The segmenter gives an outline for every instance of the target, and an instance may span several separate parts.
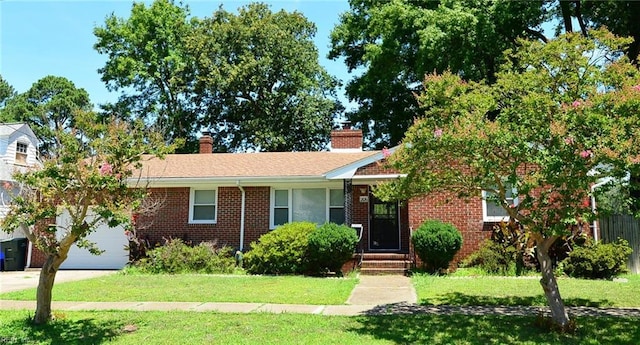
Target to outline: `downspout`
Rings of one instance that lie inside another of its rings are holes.
[[[595,215],[596,213],[596,204],[595,193],[594,195],[596,188],[597,188],[609,182],[613,179],[610,177],[606,178],[602,181],[591,186],[591,203],[592,211]],[[593,233],[594,241],[598,243],[598,220],[594,218],[593,225]]]
[[[30,268],[32,252],[33,243],[29,240],[28,243],[27,257],[25,269],[26,269]]]
[[[245,209],[246,193],[244,188],[240,185],[240,181],[237,181],[237,185],[239,189],[241,192],[241,209],[240,230],[240,241],[239,250],[243,252],[244,243],[245,221]]]

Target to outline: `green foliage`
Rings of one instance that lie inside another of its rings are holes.
[[[253,3],[238,9],[237,14],[221,8],[210,17],[198,22],[187,44],[196,61],[197,69],[196,82],[203,105],[207,110],[202,123],[211,129],[215,142],[224,143],[229,150],[256,149],[267,151],[306,151],[324,148],[332,125],[333,116],[340,108],[334,94],[337,83],[318,62],[318,53],[313,41],[316,31],[315,25],[298,12],[288,13],[284,11],[272,12],[267,4]],[[220,128],[221,122],[227,126]]]
[[[419,84],[427,73],[453,71],[466,80],[495,80],[499,66],[505,61],[502,52],[514,46],[518,37],[534,38],[542,34],[539,26],[544,19],[544,10],[540,2],[522,1],[459,1],[402,0],[398,1],[350,1],[351,10],[341,16],[340,22],[331,33],[332,48],[329,58],[344,58],[349,70],[360,70],[347,85],[346,90],[348,97],[359,104],[358,109],[348,115],[352,122],[361,124],[372,144],[379,147],[394,145],[401,140],[419,110],[419,106],[413,94],[419,91]]]
[[[425,266],[432,271],[444,270],[448,268],[449,264],[457,252],[462,246],[462,237],[458,229],[450,223],[445,223],[435,220],[427,220],[413,233],[411,240],[417,254]]]
[[[328,270],[334,272],[341,274],[342,265],[352,257],[358,238],[354,230],[346,225],[340,225],[333,223],[326,223],[314,230],[309,237],[308,257],[311,270],[318,273],[322,273]]]
[[[461,267],[478,267],[489,274],[504,275],[511,275],[515,274],[515,262],[514,258],[516,249],[512,247],[505,248],[500,244],[489,239],[484,241],[480,248],[464,259],[461,263]]]
[[[148,252],[148,257],[140,260],[134,265],[144,273],[162,274],[193,273],[203,273],[207,274],[220,273],[233,273],[235,266],[235,259],[233,258],[231,248],[227,247],[218,248],[215,243],[209,242],[203,242],[195,246],[189,246],[179,239],[172,239],[162,246],[156,248]]]
[[[41,142],[39,149],[42,156],[50,156],[59,144],[56,131],[73,127],[75,123],[75,117],[78,112],[89,112],[92,106],[87,92],[81,88],[76,88],[73,82],[63,77],[51,76],[46,76],[33,84],[25,93],[19,94],[7,100],[5,107],[0,114],[0,119],[4,122],[26,122],[38,137]]]
[[[187,140],[188,145],[180,150],[187,152],[194,150],[196,146],[195,132],[199,127],[197,105],[193,92],[194,65],[193,56],[185,51],[185,40],[192,29],[192,23],[188,20],[189,8],[176,5],[172,0],[156,0],[148,7],[142,2],[134,2],[129,18],[118,18],[113,14],[107,17],[103,26],[98,26],[93,30],[97,40],[94,46],[97,52],[107,57],[104,67],[98,69],[107,88],[113,91],[124,90],[117,104],[103,106],[108,114],[115,113],[124,118],[145,120],[162,133],[166,141],[171,142],[179,138]]]
[[[4,108],[6,101],[10,99],[16,95],[15,89],[0,75],[0,115],[1,113],[3,108]],[[1,114],[0,117],[2,116]]]
[[[180,151],[192,151],[197,149],[196,130],[206,128],[214,135],[215,151],[232,151],[250,149],[269,151],[311,150],[324,148],[330,131],[334,114],[341,109],[335,97],[336,82],[318,62],[318,53],[313,41],[316,26],[299,13],[271,12],[267,4],[250,4],[230,13],[221,7],[208,18],[189,18],[189,9],[170,0],[156,0],[149,7],[142,3],[135,3],[128,18],[108,17],[104,26],[95,28],[94,33],[98,40],[94,47],[99,53],[107,55],[108,59],[104,67],[100,69],[102,79],[110,89],[126,91],[117,104],[104,107],[108,113],[118,113],[121,117],[143,119],[162,131],[166,140],[170,142],[178,138],[187,138],[189,144]]]
[[[292,222],[280,226],[268,233],[261,236],[258,242],[251,243],[251,250],[244,255],[244,265],[247,272],[254,274],[297,274],[302,273],[306,270],[307,264],[307,253],[309,242],[309,236],[317,227],[315,223],[307,222]]]
[[[627,241],[623,239],[618,239],[618,241],[611,243],[595,243],[589,240],[584,246],[575,248],[563,262],[564,272],[571,277],[577,277],[591,279],[609,279],[627,271],[626,265],[632,250]]]

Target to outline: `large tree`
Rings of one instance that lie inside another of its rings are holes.
[[[145,153],[161,157],[173,148],[165,145],[160,136],[143,130],[141,124],[132,125],[117,119],[111,119],[103,123],[97,122],[97,116],[90,112],[78,112],[71,126],[53,131],[57,145],[44,162],[42,168],[14,174],[16,192],[17,196],[12,201],[11,210],[2,222],[2,229],[8,233],[20,228],[32,243],[45,254],[46,258],[41,271],[37,293],[37,304],[34,317],[35,324],[47,323],[51,317],[52,290],[57,271],[67,257],[69,250],[73,244],[87,248],[93,253],[99,253],[99,248],[85,239],[102,221],[112,227],[129,223],[130,213],[145,199],[146,192],[144,188],[131,188],[127,179],[134,178],[134,169],[139,169]],[[68,213],[71,221],[68,226],[61,228],[49,224],[64,212]]]
[[[359,108],[348,115],[352,122],[361,124],[366,134],[374,146],[395,145],[400,141],[416,114],[417,104],[413,93],[419,91],[421,81],[426,73],[450,70],[461,75],[466,80],[486,80],[492,82],[499,67],[504,61],[502,53],[505,49],[513,47],[518,37],[543,37],[540,25],[546,19],[546,11],[542,1],[468,1],[448,0],[440,1],[424,0],[406,1],[400,0],[386,1],[350,0],[351,10],[341,16],[340,22],[331,33],[332,47],[329,58],[343,57],[350,71],[356,72],[352,80],[348,82],[346,89],[349,99],[358,103]]]
[[[314,150],[323,148],[327,141],[335,113],[340,109],[334,93],[337,83],[318,62],[318,53],[313,40],[316,30],[316,26],[298,12],[289,13],[284,11],[272,12],[267,5],[257,3],[240,8],[236,14],[220,9],[207,18],[199,22],[189,40],[189,47],[197,62],[197,93],[206,109],[203,123],[213,131],[217,143],[223,143],[229,150],[250,149],[269,151]]]
[[[592,216],[589,200],[590,187],[604,177],[624,178],[630,165],[640,163],[640,74],[619,49],[631,41],[617,38],[606,31],[589,31],[589,39],[576,34],[563,35],[545,44],[538,41],[518,41],[519,48],[506,54],[505,62],[494,83],[465,82],[459,75],[448,72],[428,75],[418,99],[425,112],[411,127],[401,145],[390,158],[391,165],[408,176],[381,188],[377,193],[384,198],[407,198],[414,195],[438,191],[451,193],[460,197],[477,200],[483,191],[486,198],[501,205],[510,217],[524,227],[536,244],[536,254],[541,266],[541,283],[555,323],[563,329],[569,322],[553,271],[548,249],[556,240],[576,227],[584,226]],[[512,190],[516,191],[519,200],[512,204],[510,196]]]
[[[114,91],[122,91],[118,103],[103,106],[108,117],[113,114],[130,119],[143,119],[148,125],[162,132],[166,141],[171,142],[179,138],[186,140],[186,146],[179,151],[193,151],[196,146],[195,135],[199,127],[197,105],[193,98],[194,69],[192,56],[185,51],[185,39],[192,29],[188,8],[179,6],[168,0],[156,0],[148,7],[143,3],[134,3],[129,18],[120,18],[112,14],[106,18],[104,26],[98,26],[93,30],[98,42],[93,46],[98,52],[107,56],[107,61],[99,71],[108,89]]]
[[[0,121],[6,122],[19,121],[28,123],[41,142],[39,147],[40,155],[47,156],[59,143],[55,132],[73,126],[76,112],[92,110],[89,95],[84,89],[76,87],[73,82],[63,77],[53,76],[46,76],[33,84],[30,89],[7,100],[4,108],[0,113]]]
[[[359,104],[359,108],[348,115],[353,122],[361,124],[374,146],[395,145],[400,139],[416,114],[417,104],[412,94],[418,90],[422,77],[427,73],[451,70],[469,81],[483,79],[490,83],[495,80],[495,73],[503,62],[501,51],[518,46],[516,38],[531,38],[545,42],[562,32],[579,32],[586,35],[589,28],[606,27],[616,35],[633,37],[622,50],[636,66],[640,49],[640,1],[596,0],[543,0],[539,1],[481,0],[422,0],[412,1],[400,0],[386,1],[350,0],[351,10],[343,15],[331,34],[332,43],[331,58],[344,58],[349,69],[355,72],[346,89],[348,97]],[[556,26],[556,30],[542,30],[543,23],[548,27]]]
[[[219,8],[210,18],[190,18],[188,8],[176,4],[170,0],[157,0],[147,7],[144,3],[134,3],[129,18],[107,17],[104,26],[95,28],[94,33],[98,39],[95,48],[99,53],[107,55],[108,60],[100,72],[109,89],[122,91],[118,104],[105,105],[106,114],[114,113],[126,118],[140,118],[164,133],[167,143],[179,138],[187,138],[187,146],[180,148],[181,153],[196,151],[198,131],[203,128],[211,131],[215,138],[214,145],[217,151],[257,150],[280,151],[316,149],[326,144],[334,115],[340,109],[333,93],[337,84],[319,64],[317,50],[313,43],[316,27],[299,13],[271,12],[266,4],[253,4],[239,9],[237,15]]]

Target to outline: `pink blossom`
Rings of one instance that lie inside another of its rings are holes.
[[[580,152],[580,155],[581,157],[586,159],[591,157],[593,154],[591,150],[584,150]]]
[[[580,100],[575,100],[572,104],[572,105],[574,108],[578,107],[582,105],[582,101]]]
[[[582,204],[583,208],[584,206],[585,208],[590,206],[590,200],[589,198],[585,198],[586,199],[583,199]]]
[[[387,147],[385,147],[382,149],[382,153],[384,158],[388,158],[391,154],[391,153]]]
[[[640,91],[640,84],[638,85],[636,85],[631,88],[636,91]]]
[[[112,166],[108,163],[104,162],[100,167],[100,174],[103,175],[112,174],[113,170]]]
[[[564,143],[568,145],[570,145],[574,144],[574,139],[571,137],[566,137],[568,138],[564,138]]]
[[[443,130],[440,128],[436,128],[433,133],[435,138],[440,138],[443,134]]]

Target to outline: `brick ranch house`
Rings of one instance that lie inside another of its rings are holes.
[[[381,182],[399,178],[399,173],[383,169],[383,151],[362,151],[362,130],[348,128],[331,131],[331,151],[315,152],[242,153],[212,153],[213,139],[205,134],[200,140],[200,154],[169,154],[164,160],[152,159],[145,163],[142,174],[152,194],[163,203],[153,215],[142,215],[137,219],[138,235],[152,243],[162,242],[166,238],[181,238],[187,241],[216,241],[220,245],[228,245],[244,251],[250,249],[250,244],[278,225],[293,221],[311,221],[319,224],[329,221],[361,227],[362,233],[360,248],[373,259],[393,255],[410,264],[416,261],[410,245],[410,233],[428,219],[437,219],[454,224],[462,232],[464,243],[456,258],[464,258],[477,249],[484,240],[490,237],[493,226],[503,218],[505,213],[499,206],[487,203],[479,194],[477,200],[468,202],[458,199],[446,201],[446,194],[426,195],[401,202],[383,202],[372,195],[372,187]],[[69,264],[64,268],[92,268],[86,256],[79,267]],[[41,258],[33,257],[32,264],[35,268],[42,264]],[[121,260],[112,267],[101,265],[100,268],[118,268],[124,265]],[[123,237],[122,232],[110,231],[117,236]],[[104,238],[97,246],[103,249]]]

